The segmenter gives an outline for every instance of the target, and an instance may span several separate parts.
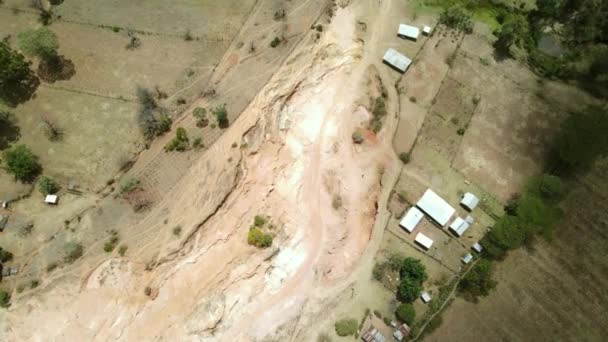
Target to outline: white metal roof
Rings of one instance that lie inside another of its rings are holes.
[[[55,204],[57,203],[58,196],[56,195],[46,195],[45,200],[44,200],[46,203]]]
[[[449,227],[449,229],[455,233],[456,235],[460,237],[469,227],[470,226],[468,222],[459,217],[456,217],[456,218]]]
[[[410,233],[414,230],[416,226],[420,221],[423,217],[424,215],[419,209],[415,207],[411,207],[404,216],[401,220],[399,224],[400,226]]]
[[[434,192],[430,189],[427,189],[425,193],[417,203],[417,206],[434,220],[442,226],[445,226],[456,210],[451,206],[444,200]]]
[[[479,199],[473,194],[469,192],[465,193],[462,200],[461,201],[461,205],[470,210],[472,210],[478,205],[479,201]]]
[[[474,243],[476,244],[472,245],[472,249],[477,252],[479,253],[483,250],[483,246],[482,246],[478,243]]]
[[[402,72],[405,72],[408,67],[412,62],[409,58],[398,52],[394,49],[390,48],[385,52],[383,59],[385,62],[391,65],[396,68]]]
[[[414,241],[421,245],[427,249],[430,249],[431,245],[432,247],[433,242],[430,238],[425,235],[421,233],[418,233]]]
[[[470,262],[473,258],[473,256],[469,253],[467,254],[461,259],[464,264],[466,264],[470,263]]]
[[[398,35],[404,37],[415,39],[417,39],[420,31],[418,27],[413,26],[405,24],[400,24],[399,27],[398,31]]]
[[[430,26],[424,25],[422,30],[423,32],[424,33],[428,35],[429,33],[430,35],[431,30],[432,30]]]
[[[425,291],[421,295],[421,299],[422,299],[424,303],[428,303],[432,298],[429,293]]]
[[[393,334],[394,338],[399,341],[402,341],[404,337],[402,333],[398,330],[396,330]]]

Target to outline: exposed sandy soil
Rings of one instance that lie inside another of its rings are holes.
[[[356,14],[349,8],[337,10],[334,20],[315,45],[312,39],[297,47],[285,63],[243,113],[207,152],[203,154],[150,211],[129,228],[132,232],[159,232],[166,221],[184,227],[184,237],[171,244],[168,233],[163,244],[140,245],[128,253],[133,258],[100,260],[95,257],[73,269],[72,275],[45,288],[41,296],[26,297],[15,302],[2,320],[1,330],[5,340],[63,339],[68,340],[246,340],[293,335],[304,308],[316,308],[329,293],[323,288],[339,288],[369,245],[378,203],[382,193],[380,180],[385,170],[392,170],[394,159],[389,140],[395,123],[389,118],[378,138],[359,146],[353,145],[350,137],[355,128],[365,125],[370,116],[367,110],[356,105],[368,93],[365,77],[370,75],[369,60],[364,57],[366,46],[356,39]],[[262,251],[246,245],[247,232],[255,214],[267,214],[278,224],[273,248]],[[150,272],[143,269],[151,248],[156,248],[157,264]],[[331,203],[335,195],[341,196],[342,205],[334,210]],[[230,147],[234,140],[247,144],[243,149]],[[152,288],[152,299],[144,295],[146,285]],[[135,233],[128,237],[135,240],[139,234]]]

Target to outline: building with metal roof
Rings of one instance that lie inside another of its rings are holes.
[[[470,226],[468,222],[459,217],[455,217],[457,218],[450,224],[449,228],[453,233],[459,237],[463,235],[463,234],[469,227]]]
[[[480,253],[481,253],[483,249],[483,246],[478,243],[476,243],[471,247],[475,252]]]
[[[402,73],[405,72],[411,63],[411,59],[396,51],[395,49],[389,48],[385,53],[383,59],[384,62]]]
[[[436,222],[441,226],[444,227],[450,219],[455,212],[455,209],[451,206],[444,200],[438,195],[430,189],[427,189],[425,193],[417,203],[417,207],[419,208],[428,215]]]
[[[419,209],[414,206],[412,206],[403,217],[400,222],[399,225],[409,233],[413,231],[424,215]]]
[[[406,38],[414,40],[417,40],[418,37],[420,32],[419,28],[417,27],[405,24],[400,24],[398,30],[398,36],[403,37],[401,38]]]
[[[421,298],[424,303],[426,303],[430,302],[432,298],[428,292],[426,291],[421,294]]]
[[[58,198],[58,196],[56,195],[46,195],[44,202],[48,204],[57,204]]]
[[[418,233],[414,241],[423,247],[428,250],[432,246],[433,242],[434,241],[422,233]]]
[[[472,254],[469,253],[467,254],[466,255],[461,258],[463,259],[461,259],[464,264],[467,264],[471,262],[473,258]]]
[[[464,208],[469,210],[470,211],[474,209],[478,204],[479,203],[479,199],[473,194],[469,192],[465,193],[460,203]]]

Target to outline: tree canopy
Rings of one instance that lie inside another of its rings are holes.
[[[45,27],[41,27],[36,29],[31,29],[21,32],[17,35],[17,39],[19,47],[25,54],[39,57],[45,60],[49,60],[57,58],[57,50],[59,47],[57,36],[52,31]]]
[[[397,308],[395,312],[396,317],[402,322],[403,322],[411,326],[414,322],[416,315],[416,313],[414,308],[411,304],[407,304],[401,303]]]
[[[403,280],[403,278],[407,278],[417,283],[421,284],[429,277],[426,273],[425,267],[420,260],[410,257],[406,257],[408,258],[403,259],[402,263],[400,267],[400,276]]]
[[[0,42],[0,100],[13,104],[22,101],[24,97],[28,98],[38,85],[38,80],[34,74],[30,69],[30,62],[26,61],[23,55],[13,50],[4,42]]]
[[[27,146],[21,144],[13,147],[3,153],[3,161],[8,172],[14,175],[17,180],[24,182],[31,182],[41,172],[42,168],[38,161],[38,159]]]
[[[490,292],[496,286],[496,282],[492,278],[493,270],[493,266],[491,261],[484,259],[480,259],[464,277],[458,285],[459,292],[464,295],[467,299],[475,301],[480,296],[487,296]]]

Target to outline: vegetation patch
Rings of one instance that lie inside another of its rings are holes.
[[[0,307],[4,308],[8,308],[10,306],[10,302],[11,296],[9,292],[3,289],[0,289]]]
[[[68,264],[72,263],[78,259],[83,255],[84,250],[83,246],[79,243],[75,242],[69,242],[65,245],[64,250],[65,248],[64,262],[68,263]]]
[[[103,250],[108,253],[112,252],[116,247],[118,244],[120,240],[120,238],[117,231],[113,230],[110,232],[110,236],[106,242],[104,243]]]
[[[355,335],[357,331],[357,321],[354,319],[342,319],[338,321],[337,321],[334,326],[335,327],[335,331],[338,336],[344,336]]]
[[[385,100],[383,97],[377,97],[374,102],[372,113],[372,118],[370,122],[370,128],[377,134],[382,128],[383,124],[383,120],[387,113],[387,110]]]
[[[266,248],[271,246],[273,241],[273,235],[268,231],[275,227],[269,222],[269,217],[262,215],[255,215],[253,225],[250,227],[247,238],[248,244],[260,248]]]
[[[472,301],[477,301],[479,296],[487,296],[496,285],[496,281],[492,280],[493,268],[492,261],[485,259],[481,259],[472,267],[458,285],[458,292],[466,299]]]
[[[38,182],[39,191],[43,194],[46,195],[50,194],[54,194],[58,192],[60,188],[57,182],[56,182],[50,178],[45,176],[42,176]]]
[[[190,146],[188,135],[186,130],[182,127],[177,127],[176,134],[174,138],[166,144],[164,148],[166,152],[175,151],[182,152],[187,150]]]
[[[42,166],[39,164],[38,159],[26,145],[21,144],[13,147],[3,153],[3,162],[7,171],[13,175],[18,180],[25,183],[30,183],[39,175],[42,170]]]

